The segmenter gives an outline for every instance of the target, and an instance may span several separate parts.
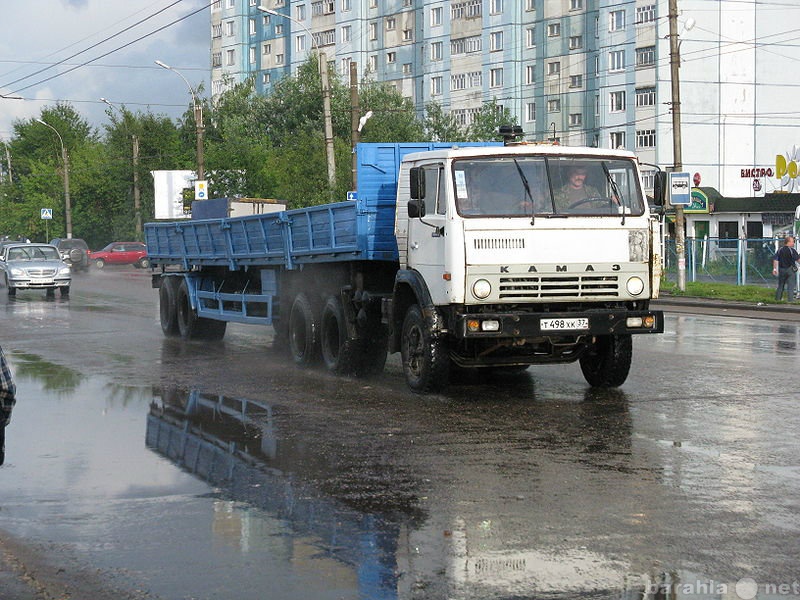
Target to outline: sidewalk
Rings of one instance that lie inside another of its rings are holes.
[[[673,312],[707,314],[787,321],[800,321],[800,303],[792,304],[761,304],[697,297],[675,296],[668,294],[662,294],[658,299],[651,302],[652,308],[663,310],[668,313]]]

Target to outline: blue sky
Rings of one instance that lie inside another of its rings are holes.
[[[178,75],[157,66],[153,61],[160,60],[180,71],[194,88],[203,84],[205,97],[209,90],[209,0],[26,0],[15,2],[3,2],[4,35],[0,39],[0,94],[18,96],[23,100],[0,98],[0,138],[7,139],[13,134],[13,120],[38,117],[44,107],[55,105],[57,101],[69,102],[91,125],[100,128],[108,121],[106,114],[108,107],[99,100],[103,96],[116,105],[176,117],[183,113],[191,100],[187,85]]]

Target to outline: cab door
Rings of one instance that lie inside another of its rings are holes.
[[[421,188],[424,192],[424,198],[419,200],[424,207],[424,215],[409,219],[408,228],[408,266],[416,270],[423,275],[435,304],[448,304],[448,282],[444,279],[446,251],[445,252],[446,221],[445,169],[443,165],[438,163],[420,167],[424,174],[424,184]]]

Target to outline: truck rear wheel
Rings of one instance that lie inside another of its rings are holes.
[[[188,283],[184,279],[180,284],[178,288],[176,303],[177,311],[177,322],[180,335],[183,339],[199,339],[213,341],[219,340],[223,338],[226,330],[227,322],[198,317],[196,311],[192,308],[189,295]]]
[[[159,292],[160,316],[160,322],[163,333],[168,337],[175,337],[180,335],[177,319],[177,293],[179,282],[178,277],[164,277],[161,281]]]
[[[594,343],[580,359],[580,367],[587,382],[594,387],[616,387],[622,385],[628,376],[632,360],[632,339],[630,335],[603,335],[597,337]]]
[[[324,364],[330,371],[340,374],[348,374],[355,371],[357,355],[357,340],[348,340],[346,320],[342,304],[339,298],[332,296],[327,299],[322,311],[320,335],[320,342],[321,352]]]
[[[295,363],[306,367],[316,362],[319,354],[319,342],[320,324],[319,311],[315,305],[305,293],[299,293],[295,298],[290,311],[288,327],[290,353]]]
[[[439,337],[432,334],[418,305],[411,305],[407,311],[402,325],[401,350],[403,368],[407,384],[412,391],[422,393],[439,391],[447,385],[449,377],[450,363],[446,342]]]

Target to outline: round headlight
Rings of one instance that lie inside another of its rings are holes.
[[[486,298],[490,295],[491,291],[491,286],[490,282],[484,279],[479,279],[473,283],[472,290],[474,297],[481,300]]]
[[[626,285],[628,293],[634,296],[641,294],[644,289],[644,283],[642,279],[635,276],[628,279]]]

